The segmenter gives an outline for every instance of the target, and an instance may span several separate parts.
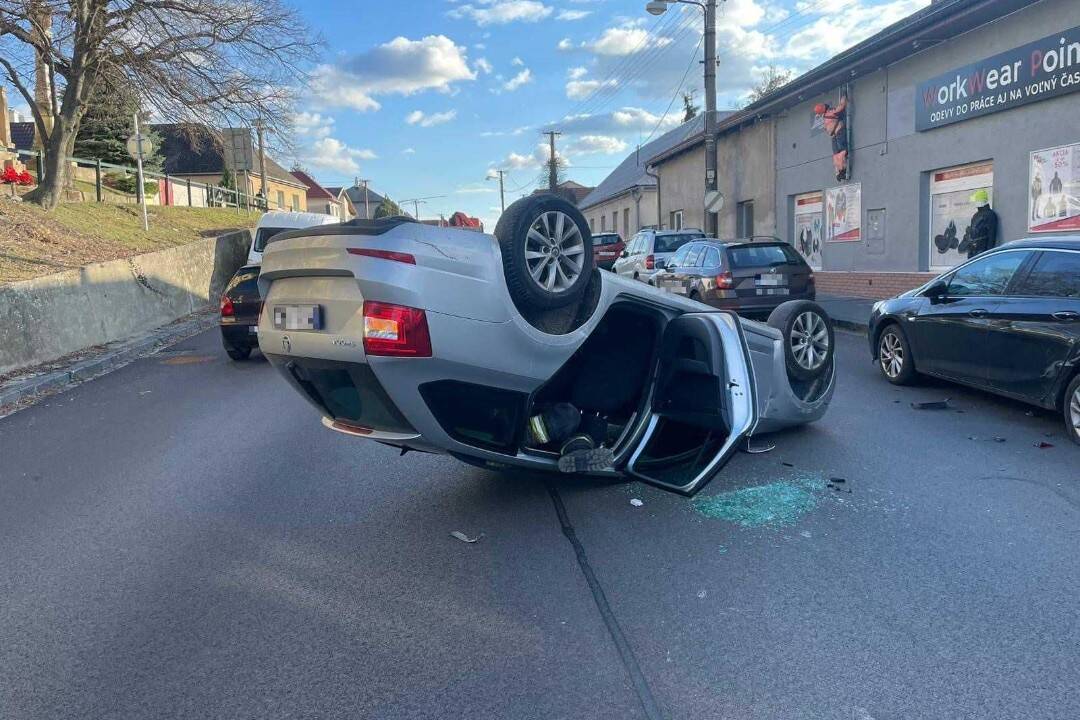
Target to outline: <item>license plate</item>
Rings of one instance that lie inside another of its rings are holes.
[[[282,305],[274,307],[274,327],[278,330],[322,330],[322,314],[320,305]]]
[[[258,332],[258,327],[256,326],[249,326],[249,333],[252,334],[257,334]]]
[[[756,285],[759,287],[782,286],[786,285],[785,278],[783,275],[777,274],[761,274],[756,281]]]
[[[756,291],[757,295],[789,295],[789,288],[783,287],[785,288],[758,288]]]

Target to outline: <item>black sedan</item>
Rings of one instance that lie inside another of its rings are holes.
[[[1080,237],[1014,241],[980,255],[923,286],[875,305],[868,325],[872,356],[886,379],[895,384],[908,384],[919,374],[935,376],[1015,398],[1037,406],[1063,412],[1068,437],[1080,444]]]
[[[227,285],[220,301],[220,326],[224,348],[231,359],[241,361],[249,358],[253,349],[258,347],[258,324],[262,303],[257,284],[260,266],[250,265],[239,269]]]

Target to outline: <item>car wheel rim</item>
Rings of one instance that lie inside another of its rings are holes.
[[[572,218],[560,211],[549,211],[538,216],[528,230],[525,245],[525,260],[530,277],[537,286],[548,292],[561,293],[571,288],[581,275],[584,267],[583,257],[586,248],[581,232]]]
[[[808,311],[797,316],[790,335],[790,341],[793,354],[798,365],[807,370],[816,370],[824,364],[829,350],[829,339],[828,330],[825,320],[816,312]]]
[[[894,333],[890,332],[885,334],[882,338],[880,345],[880,364],[883,371],[889,378],[897,378],[903,369],[904,355],[903,347],[899,337]]]
[[[1070,401],[1070,418],[1074,431],[1078,434],[1080,434],[1080,386],[1074,392]]]

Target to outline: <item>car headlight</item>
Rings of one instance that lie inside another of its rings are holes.
[[[881,300],[873,304],[872,309],[872,314],[878,313],[885,304],[886,300]]]

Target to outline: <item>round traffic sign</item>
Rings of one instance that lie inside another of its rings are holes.
[[[141,144],[142,155],[144,159],[153,152],[153,145],[150,139],[144,136],[139,137],[133,134],[126,140],[126,148],[130,156],[134,159],[138,159],[139,155],[140,145]]]
[[[722,209],[724,205],[724,196],[719,190],[711,190],[706,192],[705,197],[705,208],[708,213],[719,213]]]

